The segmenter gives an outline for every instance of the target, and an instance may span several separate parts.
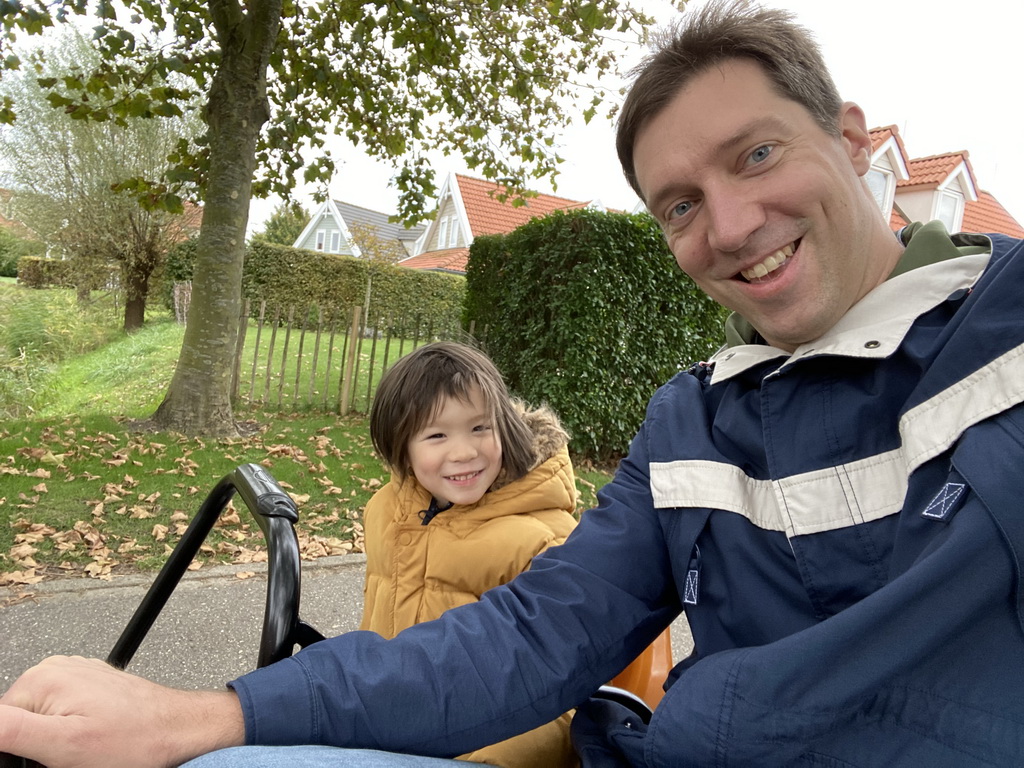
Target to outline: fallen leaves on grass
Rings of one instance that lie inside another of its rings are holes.
[[[40,482],[22,485],[23,492],[0,499],[0,505],[18,509],[22,517],[10,525],[16,530],[13,546],[6,552],[0,551],[0,586],[33,585],[56,575],[81,575],[105,580],[146,558],[145,567],[152,568],[153,558],[164,559],[184,533],[204,494],[213,488],[213,481],[199,475],[206,445],[202,440],[179,437],[167,442],[150,441],[144,434],[86,433],[72,421],[46,430],[30,445],[21,446],[0,461],[0,475],[32,478]],[[380,466],[334,444],[328,427],[304,436],[285,427],[269,441],[260,433],[210,446],[235,462],[251,461],[271,469],[283,462],[301,466],[305,482],[301,490],[278,478],[278,482],[301,508],[296,531],[301,557],[306,560],[363,551],[359,504],[353,504],[352,497],[379,489],[386,479]],[[255,520],[229,502],[191,568],[198,569],[208,562],[259,563],[267,561],[266,546]],[[81,519],[63,530],[33,521],[57,481],[82,489]],[[136,471],[114,474],[117,469],[136,466],[147,474],[178,475],[183,481],[174,492],[158,491],[147,493]],[[345,434],[346,441],[368,445],[368,439]],[[124,524],[129,520],[141,521],[134,532]],[[158,468],[151,467],[153,458],[165,457]],[[102,466],[113,471],[89,472]],[[185,510],[174,508],[189,503]]]

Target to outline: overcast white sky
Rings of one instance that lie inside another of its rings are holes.
[[[789,9],[817,37],[842,97],[860,104],[871,127],[897,124],[911,158],[967,149],[979,186],[994,195],[1019,221],[1024,222],[1024,153],[1020,149],[1023,111],[1021,50],[1024,45],[1024,3],[1001,0],[889,0],[885,3],[860,4],[822,0],[776,0],[765,4]],[[631,210],[637,200],[622,178],[615,155],[611,125],[597,118],[588,126],[575,126],[559,139],[565,161],[558,179],[557,195],[580,200],[600,199],[607,207]],[[334,198],[389,213],[396,211],[397,193],[388,186],[394,169],[366,158],[355,149],[342,151],[343,167],[329,189]],[[249,231],[257,231],[277,201],[254,201]],[[448,171],[467,172],[458,158],[443,158],[436,168],[439,185]],[[658,0],[645,0],[644,6],[662,21],[676,13]],[[314,206],[311,189],[299,191],[298,198],[309,210]],[[549,185],[537,181],[534,190],[552,193]],[[633,61],[639,60],[644,51],[636,50]],[[695,6],[706,0],[689,0]]]

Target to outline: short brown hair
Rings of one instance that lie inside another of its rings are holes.
[[[834,136],[840,136],[838,120],[842,102],[816,42],[805,28],[795,23],[793,15],[786,11],[760,7],[747,0],[714,1],[693,14],[687,14],[664,33],[654,51],[634,71],[636,77],[625,100],[617,123],[616,148],[626,179],[642,199],[632,155],[637,134],[694,77],[727,60],[741,58],[751,59],[761,65],[780,95],[803,105],[822,129]]]
[[[515,406],[499,371],[486,355],[470,346],[455,342],[434,342],[418,348],[398,360],[382,377],[373,401],[370,417],[371,440],[380,457],[399,478],[405,479],[409,471],[409,443],[414,434],[435,416],[448,397],[468,401],[472,389],[477,386],[493,419],[493,425],[502,446],[502,482],[510,482],[524,476],[535,461],[531,433]]]

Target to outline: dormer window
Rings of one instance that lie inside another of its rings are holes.
[[[872,166],[866,177],[867,184],[880,210],[887,216],[891,213],[896,182],[895,175],[892,171],[876,166]]]
[[[951,189],[944,189],[939,192],[936,207],[935,218],[942,222],[949,233],[954,233],[960,230],[963,218],[965,200],[963,194],[957,190]]]
[[[447,237],[448,219],[447,217],[442,217],[438,223],[438,243],[437,247],[440,249],[444,248]]]
[[[457,219],[452,215],[450,223],[448,247],[454,247],[457,245],[458,235]]]

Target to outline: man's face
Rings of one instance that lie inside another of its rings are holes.
[[[694,77],[638,134],[634,147],[635,172],[648,207],[662,226],[677,263],[709,296],[745,317],[770,344],[789,351],[824,334],[855,303],[887,277],[898,255],[898,243],[887,231],[888,243],[880,235],[880,216],[860,179],[870,165],[870,141],[860,109],[848,102],[838,117],[840,138],[823,131],[803,106],[778,94],[758,63],[735,58]]]

